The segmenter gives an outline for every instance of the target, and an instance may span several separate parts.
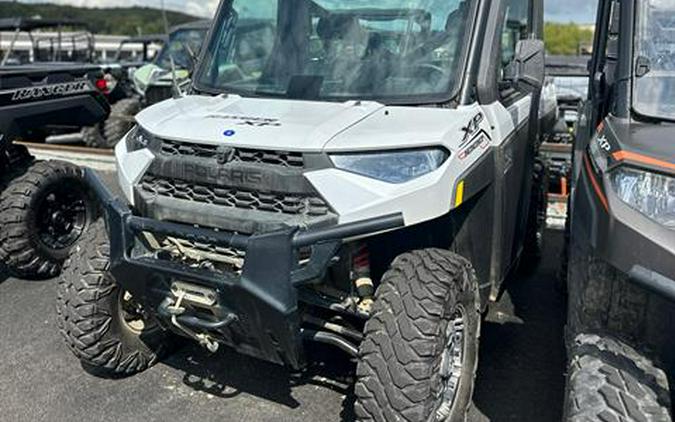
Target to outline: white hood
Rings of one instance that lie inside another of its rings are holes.
[[[155,135],[167,139],[209,144],[217,144],[225,142],[234,146],[256,148],[310,151],[321,151],[328,141],[385,106],[374,102],[356,102],[336,103],[247,98],[242,98],[237,96],[219,97],[190,96],[177,100],[169,100],[144,110],[136,118],[140,125]]]
[[[462,129],[481,109],[477,106],[449,109],[422,107],[388,107],[375,102],[354,102],[336,103],[273,99],[244,98],[236,96],[223,97],[189,96],[181,99],[166,101],[143,111],[137,116],[138,123],[156,136],[172,140],[209,144],[227,144],[238,147],[308,152],[372,150],[406,148],[431,145],[445,145],[450,151],[458,148],[464,133]]]

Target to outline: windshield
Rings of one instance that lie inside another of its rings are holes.
[[[667,119],[675,119],[675,0],[642,0],[638,13],[636,39],[635,43],[636,57],[634,92],[634,109],[639,113],[646,116]]]
[[[299,99],[347,100],[352,99],[386,99],[448,95],[462,75],[460,69],[469,26],[469,0],[234,0],[222,9],[209,47],[196,79],[197,87],[213,91],[234,93],[242,95],[271,96]]]
[[[158,56],[156,65],[164,69],[170,69],[171,65],[170,58],[173,57],[176,68],[188,70],[194,66],[192,54],[196,57],[199,53],[202,45],[206,36],[207,29],[182,29],[174,32],[170,35],[169,42],[165,44]]]

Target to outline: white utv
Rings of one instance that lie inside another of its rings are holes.
[[[481,316],[527,248],[539,245],[526,239],[542,227],[528,227],[530,210],[542,205],[532,200],[539,103],[543,80],[542,1],[508,0],[354,0],[223,0],[195,71],[191,94],[150,107],[136,116],[137,125],[116,147],[119,182],[124,198],[115,198],[92,171],[86,176],[105,207],[105,223],[90,231],[61,277],[58,298],[59,327],[73,353],[89,368],[109,376],[132,374],[150,367],[169,350],[173,334],[191,338],[212,351],[225,344],[249,355],[301,370],[306,363],[303,342],[323,342],[345,351],[357,361],[355,411],[359,420],[396,421],[463,421],[470,406],[477,363]],[[250,30],[236,31],[242,21]]]

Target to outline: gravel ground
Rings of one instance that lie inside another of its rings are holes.
[[[324,348],[311,349],[312,365],[304,374],[293,374],[282,368],[238,355],[228,350],[220,351],[214,356],[197,347],[187,346],[171,358],[142,374],[128,379],[112,380],[100,379],[87,374],[67,349],[56,330],[54,305],[55,281],[35,282],[21,281],[0,275],[0,421],[160,421],[329,421],[352,420],[353,395],[350,387],[354,366],[340,352]],[[534,275],[513,277],[500,301],[492,307],[483,324],[480,364],[471,421],[560,421],[564,384],[564,351],[563,340],[564,306],[554,287],[562,240],[560,233],[550,231],[547,235],[547,255]]]

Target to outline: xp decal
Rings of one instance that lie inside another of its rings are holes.
[[[475,133],[477,133],[480,129],[480,125],[484,119],[483,113],[478,113],[467,125],[467,126],[461,129],[465,133],[462,141],[460,145],[460,148],[464,147],[467,143],[469,143]]]

